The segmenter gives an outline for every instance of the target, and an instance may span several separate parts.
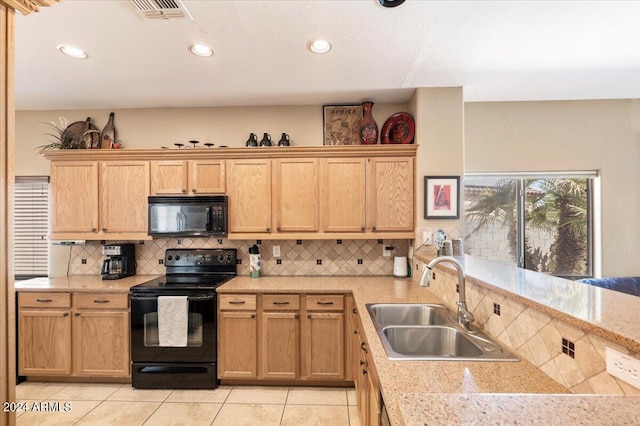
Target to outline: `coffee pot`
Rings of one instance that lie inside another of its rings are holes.
[[[278,143],[278,146],[289,146],[290,144],[290,139],[288,134],[283,132],[281,138]]]
[[[119,279],[134,275],[136,270],[135,252],[135,248],[134,244],[121,244],[117,245],[104,245],[102,248],[102,254],[109,257],[104,260],[101,270],[101,276],[103,280],[112,280]]]

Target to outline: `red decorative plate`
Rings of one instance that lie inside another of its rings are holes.
[[[415,134],[415,123],[413,117],[409,114],[405,112],[400,112],[394,114],[386,120],[381,131],[381,144],[409,144],[413,143]]]

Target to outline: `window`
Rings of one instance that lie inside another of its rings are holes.
[[[593,276],[592,255],[592,183],[597,174],[589,172],[533,175],[501,175],[473,174],[465,175],[465,252],[483,258],[565,278],[575,279]]]
[[[14,189],[14,266],[16,279],[25,279],[40,276],[48,276],[48,245],[47,236],[48,228],[49,176],[17,176]]]

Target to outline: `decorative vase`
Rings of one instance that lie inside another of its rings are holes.
[[[249,147],[254,147],[258,146],[257,138],[255,134],[254,133],[250,133],[249,139],[246,142],[246,146]]]
[[[360,105],[363,107],[363,116],[361,124],[360,135],[362,144],[377,144],[379,131],[377,124],[373,117],[372,112],[373,102],[365,102]]]
[[[271,140],[271,136],[268,133],[264,133],[263,136],[262,140],[260,141],[259,146],[272,146]]]

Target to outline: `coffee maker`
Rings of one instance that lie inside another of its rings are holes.
[[[114,280],[124,278],[130,276],[135,275],[136,266],[135,255],[135,244],[119,244],[115,245],[102,245],[102,254],[110,258],[104,260],[101,271],[101,276],[103,280]]]

